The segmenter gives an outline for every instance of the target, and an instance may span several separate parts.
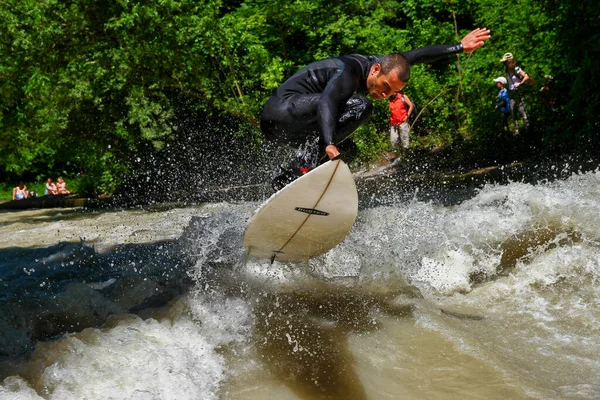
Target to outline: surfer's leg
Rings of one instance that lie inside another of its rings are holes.
[[[261,129],[267,140],[273,141],[281,145],[297,148],[306,143],[307,139],[320,136],[320,128],[318,118],[318,105],[322,94],[299,94],[283,99],[273,96],[267,101],[261,117]],[[340,112],[336,127],[334,141],[336,145],[350,136],[357,128],[370,120],[373,110],[372,103],[364,97],[358,96],[352,96]]]
[[[295,156],[286,166],[280,165],[281,173],[272,180],[272,186],[274,190],[278,191],[299,177],[313,169],[320,163],[319,144],[319,136],[314,137],[309,137],[306,142],[297,149]]]
[[[346,162],[350,162],[356,155],[358,150],[354,142],[347,139],[362,125],[370,120],[373,110],[372,103],[364,97],[358,96],[352,96],[346,103],[344,107],[341,111],[336,126],[336,130],[334,138],[334,142],[336,146],[341,153],[343,158]],[[325,151],[325,147],[321,144],[319,150],[319,164],[328,161]]]
[[[267,140],[271,141],[283,146],[297,149],[306,142],[308,138],[318,136],[320,130],[317,118],[318,104],[321,94],[313,94],[301,95],[299,94],[282,99],[276,96],[272,96],[265,105],[261,118],[261,130]]]
[[[273,190],[279,190],[318,165],[319,159],[319,148],[318,139],[320,130],[317,119],[320,94],[308,94],[291,96],[285,99],[281,99],[275,96],[271,97],[265,106],[261,119],[261,129],[266,139],[294,150],[296,154],[295,158],[285,166],[280,165],[281,173],[272,180]]]
[[[373,110],[373,106],[371,102],[364,97],[358,96],[353,96],[347,101],[345,106],[341,112],[336,126],[335,141],[336,145],[346,139],[354,133],[356,129],[370,120]]]
[[[270,98],[265,106],[261,119],[261,129],[267,139],[281,145],[296,149],[296,158],[286,167],[281,167],[282,173],[273,179],[272,185],[275,190],[279,190],[286,185],[323,162],[327,161],[323,144],[319,142],[320,132],[318,117],[318,106],[321,94],[301,94],[282,99],[275,96]],[[340,142],[347,138],[361,125],[370,119],[373,108],[372,104],[364,97],[354,96],[347,101],[340,114],[336,127],[335,142],[338,147]],[[347,156],[351,156],[355,149],[352,143],[345,143],[340,149]]]

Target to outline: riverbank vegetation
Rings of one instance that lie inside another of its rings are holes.
[[[184,146],[188,164],[211,157],[207,150],[227,146],[242,148],[231,158],[221,151],[216,155],[231,162],[230,168],[249,168],[232,160],[261,159],[261,136],[257,123],[262,106],[276,87],[301,67],[320,58],[346,53],[383,54],[438,43],[454,43],[476,26],[492,29],[492,40],[471,56],[461,55],[430,65],[415,66],[407,91],[422,112],[414,128],[413,153],[438,149],[448,164],[495,162],[518,158],[535,151],[569,151],[574,148],[597,149],[600,101],[600,4],[592,0],[518,0],[509,4],[490,0],[347,0],[343,1],[221,0],[123,0],[113,1],[91,0],[11,0],[0,3],[0,23],[4,30],[0,42],[0,182],[36,181],[49,174],[80,174],[86,178],[82,186],[88,193],[113,192],[126,177],[168,169],[175,149]],[[517,139],[502,137],[499,116],[492,110],[497,91],[491,79],[504,74],[501,55],[509,51],[535,80],[526,93],[532,126],[528,135]],[[388,150],[386,102],[377,102],[373,120],[353,136],[361,161],[373,160]],[[553,76],[552,96],[557,100],[551,108],[540,93],[545,74]],[[189,181],[189,169],[179,174]],[[139,171],[152,163],[152,172]],[[195,168],[199,174],[207,173],[206,168]]]

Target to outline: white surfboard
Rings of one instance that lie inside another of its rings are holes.
[[[250,256],[280,261],[296,262],[305,260],[325,253],[338,244],[347,236],[356,218],[358,210],[358,196],[353,177],[347,165],[341,160],[329,161],[299,178],[270,197],[256,212],[249,222],[244,233],[243,243]]]

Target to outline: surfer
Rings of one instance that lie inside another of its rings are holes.
[[[458,43],[451,45],[432,45],[401,53],[392,53],[384,56],[351,54],[324,59],[310,64],[300,70],[281,85],[265,105],[261,118],[261,129],[266,139],[298,150],[296,158],[286,169],[282,167],[283,173],[273,180],[273,189],[278,190],[316,166],[325,153],[331,160],[341,154],[336,145],[348,137],[360,126],[370,119],[373,107],[371,103],[365,96],[369,95],[374,100],[385,99],[401,91],[409,79],[411,65],[431,62],[458,53],[470,53],[482,46],[490,37],[490,31],[485,28],[478,28],[469,33]]]

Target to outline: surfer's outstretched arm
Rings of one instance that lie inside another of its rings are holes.
[[[490,39],[490,31],[486,28],[477,28],[465,36],[460,43],[449,45],[437,45],[427,46],[406,52],[401,54],[408,60],[411,65],[426,63],[430,63],[454,54],[465,53],[471,53],[483,46],[486,40]]]

